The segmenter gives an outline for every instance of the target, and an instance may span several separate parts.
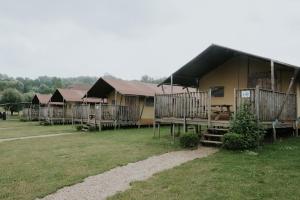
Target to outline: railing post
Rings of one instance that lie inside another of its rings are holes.
[[[260,118],[259,114],[260,115],[259,111],[260,101],[260,94],[259,94],[260,92],[259,85],[257,85],[255,91],[255,104],[256,116],[258,123]]]
[[[208,103],[207,107],[208,105],[208,125],[210,128],[211,124],[211,89],[209,89],[208,92],[208,100],[207,105]]]

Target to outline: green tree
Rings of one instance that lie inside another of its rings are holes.
[[[44,94],[48,94],[52,92],[52,89],[46,85],[44,84],[40,85],[40,87],[38,89],[38,93]]]
[[[31,102],[35,93],[33,92],[26,92],[28,93],[24,93],[23,96],[23,101],[26,102]]]
[[[17,90],[12,88],[9,88],[4,90],[1,97],[1,101],[0,102],[3,104],[7,104],[4,107],[5,109],[10,111],[11,113],[12,116],[13,114],[13,112],[19,112],[22,108],[21,101],[22,103],[23,98],[22,94]]]

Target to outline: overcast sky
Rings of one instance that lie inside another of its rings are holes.
[[[65,77],[85,75],[98,76],[108,73],[126,79],[138,79],[145,74],[155,77],[167,76],[179,68],[202,51],[212,43],[214,43],[276,59],[300,66],[300,0],[251,0],[247,1],[239,0],[206,0],[85,0],[0,0],[0,73],[4,73],[14,77],[18,76],[35,78],[42,75]]]

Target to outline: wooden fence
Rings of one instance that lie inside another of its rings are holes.
[[[202,92],[181,93],[172,95],[170,94],[163,94],[155,95],[155,118],[191,118],[208,119],[208,114],[211,107],[210,102],[211,104],[211,98],[210,91],[204,91]]]
[[[256,116],[260,121],[274,121],[279,113],[280,113],[281,107],[286,97],[286,93],[278,92],[272,92],[274,91],[258,88],[254,88],[250,89],[244,89],[236,90],[236,98],[235,96],[236,103],[236,110],[238,110],[242,104],[246,104],[250,106],[251,110]],[[288,94],[285,104],[280,115],[279,116],[278,120],[283,121],[290,121],[296,119],[296,94]]]

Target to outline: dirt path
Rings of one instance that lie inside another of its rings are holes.
[[[162,171],[168,169],[172,168],[181,164],[195,159],[205,157],[216,152],[218,149],[205,147],[200,147],[199,149],[191,151],[177,151],[168,153],[161,155],[149,157],[148,159],[129,164],[125,166],[115,168],[101,174],[94,176],[89,177],[85,179],[82,183],[75,184],[75,185],[63,188],[52,194],[42,199],[44,200],[99,200],[104,199],[117,193],[118,192],[124,191],[130,188],[130,183],[136,181],[141,181],[150,178],[154,174]]]
[[[8,138],[0,139],[0,143],[5,142],[19,140],[31,139],[36,138],[43,138],[50,137],[61,136],[75,134],[79,134],[75,132],[73,133],[62,133],[54,134],[40,135],[32,136],[28,136],[13,138]]]

